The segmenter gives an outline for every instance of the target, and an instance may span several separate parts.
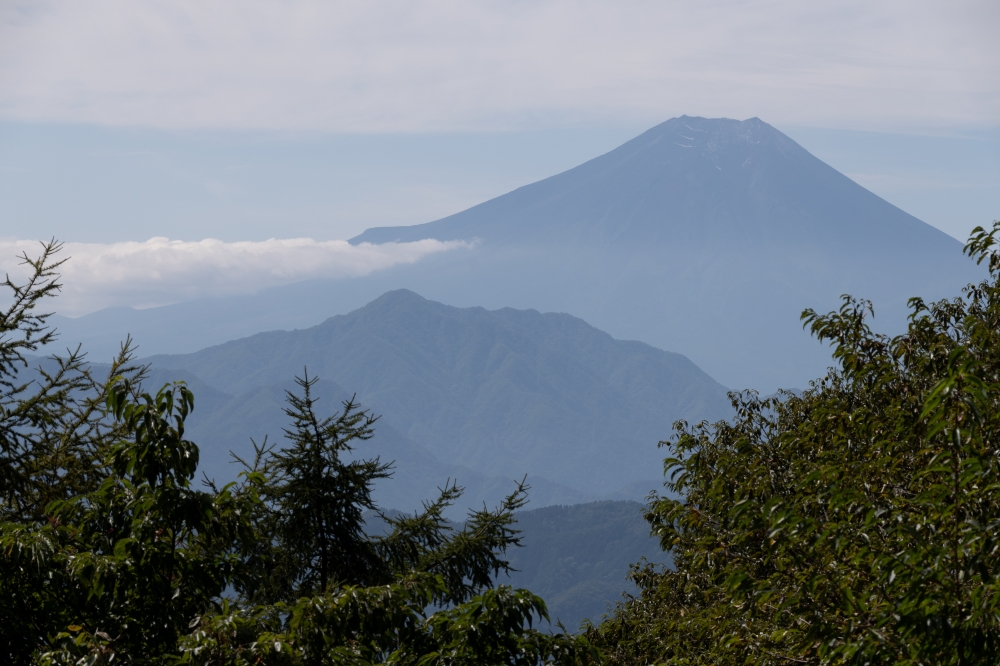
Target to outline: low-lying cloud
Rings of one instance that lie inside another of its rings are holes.
[[[62,314],[75,316],[111,306],[152,307],[201,297],[251,293],[261,289],[317,278],[346,278],[362,276],[397,265],[413,263],[433,254],[470,248],[471,244],[464,241],[423,240],[414,242],[352,245],[343,240],[319,241],[307,238],[269,240],[257,242],[225,242],[214,239],[190,242],[158,237],[143,242],[95,243],[66,243],[57,257],[68,259],[59,269],[63,291],[57,302],[47,305]],[[0,239],[0,268],[16,279],[26,275],[21,256],[37,257],[41,252],[41,243],[31,240]]]

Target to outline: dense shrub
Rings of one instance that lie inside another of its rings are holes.
[[[823,316],[807,310],[802,318],[814,335],[833,344],[836,367],[800,395],[784,394],[762,400],[753,392],[734,394],[735,420],[708,425],[679,424],[665,467],[672,496],[653,499],[647,515],[664,548],[673,552],[675,569],[638,568],[632,573],[643,591],[589,634],[615,664],[955,664],[996,663],[1000,658],[1000,541],[1000,259],[995,242],[1000,223],[989,232],[976,228],[966,248],[968,255],[989,265],[989,279],[967,288],[963,297],[931,304],[912,298],[908,331],[894,339],[871,332],[872,304],[846,297],[840,310]]]

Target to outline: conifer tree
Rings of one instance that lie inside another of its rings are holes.
[[[128,343],[115,361],[108,381],[95,381],[80,351],[48,361],[53,370],[29,367],[30,355],[56,339],[34,307],[57,291],[58,243],[46,244],[39,260],[24,258],[34,273],[26,284],[6,283],[14,298],[0,325],[0,662],[16,664],[369,664],[585,664],[598,657],[585,638],[539,631],[532,624],[548,618],[543,600],[527,591],[493,586],[496,575],[509,567],[503,553],[519,544],[513,512],[526,502],[523,481],[497,509],[472,511],[463,529],[453,530],[442,513],[462,495],[453,482],[416,514],[384,518],[391,529],[384,536],[365,533],[364,511],[379,511],[372,499],[373,482],[389,478],[389,464],[351,458],[354,446],[371,438],[376,418],[350,399],[334,416],[318,418],[312,391],[316,381],[305,375],[298,383],[302,394],[288,393],[288,446],[279,449],[264,442],[238,482],[199,490],[192,486],[199,460],[199,446],[185,437],[185,425],[195,398],[183,383],[167,385],[154,394],[143,390],[144,368],[132,366]]]
[[[312,390],[318,380],[306,374],[296,380],[302,395],[288,391],[285,412],[292,422],[285,432],[289,445],[273,452],[268,461],[268,483],[262,491],[280,518],[274,525],[277,548],[276,588],[286,590],[285,599],[324,593],[330,586],[345,582],[361,585],[385,581],[386,571],[364,530],[364,512],[377,509],[371,497],[374,481],[388,478],[390,466],[377,460],[344,460],[353,450],[352,443],[368,440],[373,436],[376,418],[358,406],[354,399],[345,402],[340,413],[321,419],[317,418]]]
[[[37,309],[59,293],[58,270],[64,261],[57,258],[63,246],[54,240],[41,245],[40,257],[33,258],[24,253],[19,259],[29,273],[24,282],[15,282],[8,274],[0,286],[8,291],[7,306],[0,311],[0,521],[28,522],[40,519],[48,502],[80,494],[94,488],[103,478],[102,455],[121,429],[104,418],[105,378],[94,378],[80,347],[31,367],[30,356],[57,344],[57,334],[46,324],[50,315]],[[131,363],[133,348],[127,339],[119,355],[112,360],[111,375],[130,377],[134,383],[142,379],[142,369]]]

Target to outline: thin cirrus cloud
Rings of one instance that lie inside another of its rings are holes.
[[[62,314],[76,316],[111,306],[152,307],[199,297],[251,293],[260,289],[316,278],[347,278],[361,276],[397,265],[412,263],[434,254],[471,248],[468,242],[427,240],[405,243],[368,244],[352,245],[343,240],[319,241],[305,238],[248,242],[226,242],[210,239],[195,242],[173,241],[166,238],[153,238],[145,242],[95,243],[65,243],[56,258],[67,259],[58,270],[64,287],[55,308]],[[38,241],[0,239],[0,270],[7,272],[14,281],[26,277],[27,268],[19,257],[33,258],[40,255],[41,245]]]
[[[764,118],[773,123],[864,129],[966,125],[995,126],[1000,115],[1000,46],[995,37],[1000,7],[994,0],[835,0],[819,3],[784,0],[665,2],[658,0],[541,0],[534,2],[435,0],[388,0],[377,2],[230,0],[203,2],[196,0],[116,0],[15,2],[0,8],[0,119],[187,128],[235,128],[348,132],[490,130],[578,122],[658,121],[680,113]]]

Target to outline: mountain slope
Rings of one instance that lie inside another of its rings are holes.
[[[863,234],[872,246],[901,243],[907,251],[958,245],[955,240],[886,202],[817,159],[792,140],[756,117],[746,121],[682,117],[660,124],[614,150],[577,167],[438,221],[413,226],[372,228],[350,241],[356,243],[404,242],[432,238],[443,240],[479,238],[489,242],[553,241],[557,243],[682,244],[741,247],[802,242],[809,244],[830,243],[842,250]]]
[[[236,479],[243,468],[232,455],[253,463],[254,444],[281,447],[286,446],[285,431],[291,423],[284,410],[287,405],[287,391],[301,392],[293,379],[253,388],[235,396],[213,388],[190,371],[152,365],[140,390],[153,394],[170,383],[183,382],[194,395],[195,408],[185,420],[185,437],[197,444],[199,451],[197,483],[206,477],[221,486]],[[461,500],[447,512],[449,516],[463,516],[469,506],[496,505],[515,489],[522,476],[516,478],[477,473],[467,467],[440,460],[423,447],[403,435],[384,417],[378,419],[373,438],[357,444],[352,456],[357,459],[378,459],[392,465],[392,478],[376,481],[374,496],[381,506],[407,511],[418,510],[424,501],[437,498],[440,488],[450,481],[466,488]],[[560,485],[534,473],[529,480],[531,506],[544,506],[592,501],[597,496]],[[334,414],[352,394],[330,381],[318,380],[313,389],[316,413],[321,418]],[[20,382],[37,381],[41,370],[50,374],[58,372],[59,366],[54,358],[26,356],[29,366],[16,374]],[[652,486],[647,483],[618,494],[616,498],[633,499],[644,497]],[[111,366],[90,363],[90,369],[96,379],[107,378]]]
[[[252,440],[262,444],[266,436],[269,443],[280,447],[286,444],[283,431],[290,423],[284,412],[286,390],[298,391],[293,380],[253,388],[243,393],[221,400],[198,379],[182,370],[159,368],[151,379],[178,375],[185,378],[195,394],[196,408],[189,420],[188,436],[199,445],[201,456],[200,470],[221,484],[233,480],[242,468],[233,461],[230,451],[251,462],[253,451]],[[377,422],[374,438],[357,444],[353,456],[360,458],[376,458],[393,463],[392,478],[376,482],[374,496],[379,505],[402,510],[417,510],[423,501],[436,498],[439,490],[450,480],[466,488],[466,492],[450,513],[462,516],[468,506],[495,505],[515,488],[518,479],[474,472],[469,468],[443,461],[399,432],[388,418],[383,417]],[[592,497],[532,475],[530,497],[534,506],[586,501]],[[314,388],[318,415],[323,417],[333,413],[352,395],[333,382],[320,380]],[[207,394],[211,398],[208,402],[201,397]]]
[[[229,393],[244,392],[287,380],[308,366],[309,372],[356,392],[362,404],[387,417],[401,432],[439,458],[493,477],[539,476],[593,496],[604,496],[633,483],[651,479],[646,490],[656,487],[662,455],[655,443],[669,436],[673,420],[723,419],[730,411],[725,389],[684,357],[635,342],[619,341],[571,316],[512,310],[459,309],[431,302],[407,290],[389,292],[361,309],[306,330],[260,334],[186,355],[148,358],[155,368],[187,370],[212,386]]]

